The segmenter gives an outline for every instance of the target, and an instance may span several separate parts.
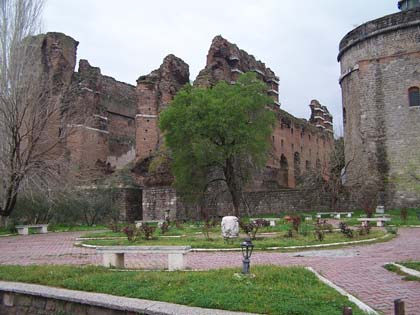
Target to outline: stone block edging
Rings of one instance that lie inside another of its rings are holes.
[[[78,291],[58,288],[32,284],[11,282],[0,281],[0,291],[18,294],[41,297],[49,299],[59,300],[74,303],[99,307],[114,310],[132,312],[148,315],[172,315],[177,314],[200,315],[256,315],[258,314],[237,312],[186,306],[177,304],[139,299],[115,296],[107,294]]]
[[[369,239],[354,241],[323,244],[306,245],[298,246],[274,247],[269,247],[263,250],[257,249],[255,250],[265,251],[269,251],[285,249],[302,249],[319,248],[336,246],[345,245],[349,245],[369,242],[373,242],[379,240],[384,239],[392,235],[388,233],[380,237]],[[192,248],[190,252],[220,252],[237,251],[241,251],[241,248],[228,248],[210,249],[196,248]],[[84,244],[80,242],[77,242],[73,244],[76,246],[95,249],[105,246],[98,245],[94,245]]]
[[[346,291],[329,280],[321,275],[311,267],[306,267],[304,268],[308,270],[315,274],[318,279],[325,284],[329,286],[337,291],[342,295],[346,296],[349,300],[350,301],[357,305],[361,310],[370,315],[379,315],[379,313],[377,312],[369,306]]]
[[[420,278],[420,272],[416,270],[406,267],[397,263],[390,263],[393,265],[397,267],[403,272],[409,275],[413,276],[418,277]]]

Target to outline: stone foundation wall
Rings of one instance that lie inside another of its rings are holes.
[[[143,190],[143,218],[146,220],[155,220],[164,218],[165,210],[170,210],[170,217],[181,219],[199,219],[205,216],[218,216],[233,215],[234,211],[229,193],[221,193],[210,195],[206,195],[204,201],[193,204],[184,201],[182,197],[176,194],[175,190],[170,187],[162,187],[160,188],[152,188]],[[331,195],[327,193],[314,190],[283,189],[285,190],[251,192],[244,193],[240,207],[241,214],[251,216],[269,214],[276,214],[309,211],[331,211]],[[361,209],[356,199],[351,197],[350,194],[343,193],[339,198],[337,205],[337,211],[347,211]]]
[[[98,314],[117,315],[137,315],[140,313],[107,308],[63,300],[53,299],[40,296],[12,293],[10,292],[0,291],[0,314],[5,315],[86,315],[94,315]]]
[[[106,294],[78,291],[24,283],[6,282],[0,280],[0,314],[3,315],[170,315],[177,314],[200,315],[206,314],[219,315],[245,315],[249,313],[235,312],[213,309],[194,307],[163,302],[117,296]]]
[[[169,187],[161,187],[157,188],[147,188],[143,189],[143,198],[142,202],[143,210],[143,220],[157,220],[164,219],[166,209],[169,210],[169,214],[171,219],[173,219],[179,216],[177,207],[179,206],[177,203],[177,196],[176,192],[173,188]]]

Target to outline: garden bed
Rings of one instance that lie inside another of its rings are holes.
[[[205,239],[202,235],[189,235],[178,238],[169,238],[159,237],[149,240],[141,239],[131,242],[126,239],[128,238],[85,240],[82,244],[97,246],[135,245],[137,246],[142,245],[151,246],[155,245],[178,246],[190,246],[194,249],[231,249],[240,248],[239,244],[246,237],[245,233],[238,238],[226,241],[219,235],[211,234],[209,240]],[[264,236],[258,235],[253,242],[255,249],[259,249],[263,250],[275,247],[306,246],[318,246],[323,244],[342,243],[365,240],[371,240],[373,241],[386,235],[383,230],[372,230],[370,234],[361,236],[356,235],[351,239],[339,232],[326,233],[323,241],[316,240],[312,232],[305,236],[298,234],[292,237],[286,237],[284,233],[277,233],[277,235]],[[91,237],[95,234],[88,234],[87,236]],[[104,234],[97,234],[102,238]]]
[[[333,289],[320,282],[312,272],[300,267],[286,267],[264,266],[252,267],[252,272],[256,277],[244,277],[238,274],[239,270],[233,269],[226,269],[198,272],[137,272],[133,271],[119,272],[100,267],[44,266],[0,266],[0,280],[14,281],[39,284],[76,290],[105,293],[122,296],[175,303],[191,306],[266,314],[296,314],[329,315],[341,314],[343,306],[351,306],[355,315],[364,314],[353,303]]]
[[[404,276],[402,280],[411,281],[416,281],[420,282],[420,276],[417,275],[420,273],[420,262],[418,261],[408,261],[404,262],[399,262],[395,264],[388,264],[383,267],[389,271],[394,272],[402,276]],[[411,269],[409,270],[401,270],[405,268],[404,267]],[[409,274],[408,272],[412,273],[414,274]]]

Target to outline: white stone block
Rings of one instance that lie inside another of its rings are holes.
[[[225,238],[234,238],[238,237],[239,233],[239,219],[235,216],[224,216],[221,223],[222,235]]]
[[[184,256],[184,254],[168,254],[168,270],[170,271],[181,270],[185,269]]]
[[[103,256],[103,266],[108,267],[124,268],[124,254],[122,253],[104,253]]]
[[[376,209],[376,213],[379,214],[384,214],[385,210],[384,206],[377,206]]]
[[[18,234],[23,235],[28,235],[29,233],[29,229],[28,227],[24,227],[22,228],[18,228]]]

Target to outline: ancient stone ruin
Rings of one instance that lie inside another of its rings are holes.
[[[162,136],[158,128],[159,114],[165,109],[182,86],[189,82],[189,67],[184,61],[173,55],[167,55],[158,69],[138,78],[136,86],[124,83],[102,74],[99,68],[90,65],[87,60],[81,60],[75,72],[77,41],[61,33],[48,33],[39,37],[43,63],[42,71],[51,79],[51,85],[57,96],[56,102],[61,102],[85,119],[72,125],[73,132],[66,137],[61,147],[69,165],[77,169],[79,175],[93,184],[104,178],[114,178],[113,183],[122,190],[121,213],[128,220],[144,218],[153,219],[163,217],[165,210],[170,210],[170,217],[186,216],[186,207],[171,186],[173,179],[170,173],[170,166]],[[271,191],[286,188],[295,188],[298,176],[311,169],[327,169],[329,152],[333,145],[332,117],[327,108],[315,100],[310,102],[311,116],[309,120],[297,118],[281,109],[279,101],[279,77],[263,63],[220,36],[216,36],[213,40],[207,56],[207,64],[194,81],[194,85],[210,87],[221,80],[234,84],[240,74],[251,71],[267,84],[267,94],[273,98],[275,105],[270,109],[275,112],[277,119],[272,137],[272,153],[264,171],[248,189],[252,191]],[[217,202],[214,211],[229,209],[227,200]],[[53,132],[60,134],[61,128],[58,124]]]

